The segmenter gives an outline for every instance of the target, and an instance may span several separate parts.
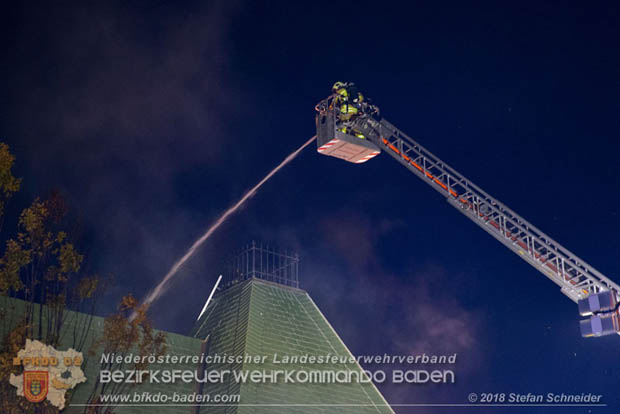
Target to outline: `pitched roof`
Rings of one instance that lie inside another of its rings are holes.
[[[209,355],[240,355],[252,357],[265,357],[264,362],[258,364],[253,361],[219,361],[206,366],[208,370],[250,370],[343,371],[361,372],[361,367],[354,361],[351,353],[307,293],[302,290],[253,278],[232,286],[218,293],[194,328],[193,336],[206,340],[205,349]],[[373,384],[356,382],[323,384],[319,383],[259,383],[248,381],[240,383],[232,380],[217,384],[205,384],[202,392],[212,394],[237,394],[241,395],[239,404],[233,407],[207,407],[206,413],[309,413],[394,413]],[[337,356],[339,360],[312,364],[306,362],[282,364],[282,357],[303,355],[319,357]]]

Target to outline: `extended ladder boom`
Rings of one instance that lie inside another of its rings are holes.
[[[575,302],[592,294],[608,290],[614,291],[617,299],[620,287],[597,270],[480,188],[386,120],[379,121],[371,120],[370,124],[380,134],[369,134],[374,143],[447,198],[448,202],[502,243],[560,286],[563,293]]]
[[[451,205],[558,285],[563,293],[579,305],[581,316],[593,316],[590,320],[580,321],[583,336],[599,336],[620,331],[620,286],[564,247],[496,199],[491,196],[385,119],[378,119],[364,113],[350,120],[343,120],[338,110],[339,102],[332,96],[317,104],[317,138],[318,152],[354,163],[364,163],[384,151],[444,196]]]

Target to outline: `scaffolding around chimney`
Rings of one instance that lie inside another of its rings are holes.
[[[245,280],[252,278],[256,278],[291,287],[299,288],[299,280],[298,276],[299,264],[299,254],[261,244],[252,241],[249,245],[244,248],[241,252],[233,256],[226,265],[223,287],[225,288]]]

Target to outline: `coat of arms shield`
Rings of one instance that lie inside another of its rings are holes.
[[[46,397],[48,392],[48,371],[24,371],[23,376],[23,390],[25,398],[29,401],[35,403],[43,401]]]

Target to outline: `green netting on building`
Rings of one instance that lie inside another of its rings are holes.
[[[317,370],[354,372],[363,377],[359,364],[346,361],[326,364],[290,363],[276,363],[272,357],[277,354],[280,361],[287,356],[324,356],[353,357],[306,291],[258,279],[252,278],[231,286],[216,295],[195,327],[191,337],[167,332],[167,354],[185,356],[205,354],[223,356],[246,355],[265,358],[264,362],[209,363],[198,365],[192,363],[152,365],[148,369],[204,371],[267,371],[276,370],[313,371]],[[158,413],[182,414],[307,413],[394,413],[372,383],[300,383],[237,381],[230,374],[227,380],[200,384],[178,381],[174,383],[146,383],[134,388],[128,388],[124,393],[157,394],[168,396],[167,404],[152,406],[150,402],[119,404],[113,411],[117,414],[145,414]],[[87,401],[99,372],[100,366],[98,352],[96,357],[90,357],[83,367],[88,382],[76,385],[70,403],[62,413],[75,414],[84,412],[83,404]],[[226,404],[208,404],[201,407],[174,403],[169,398],[175,394],[180,395],[198,394],[221,395],[238,395],[240,399]],[[68,311],[63,326],[64,335],[59,351],[74,346],[72,333],[75,326],[84,322],[86,315]],[[100,336],[103,329],[103,317],[93,317],[85,344],[81,350],[85,355],[94,338]],[[0,296],[0,308],[14,307],[17,315],[24,304],[22,300]],[[2,333],[11,328],[11,322],[3,321]]]
[[[313,370],[362,372],[358,363],[345,362],[313,364],[276,363],[273,357],[277,353],[279,362],[288,356],[312,355],[318,357],[329,355],[341,357],[352,357],[350,352],[305,291],[256,279],[251,279],[228,288],[216,295],[203,316],[196,325],[192,334],[197,338],[205,340],[205,352],[211,355],[236,355],[267,356],[264,363],[245,362],[239,363],[214,363],[207,366],[206,370],[291,370],[308,372]],[[224,413],[228,414],[259,413],[393,413],[391,409],[372,383],[351,382],[347,383],[286,383],[282,381],[276,383],[238,382],[231,379],[227,382],[204,385],[202,392],[212,394],[240,394],[240,401],[237,405],[201,407],[200,413]]]

